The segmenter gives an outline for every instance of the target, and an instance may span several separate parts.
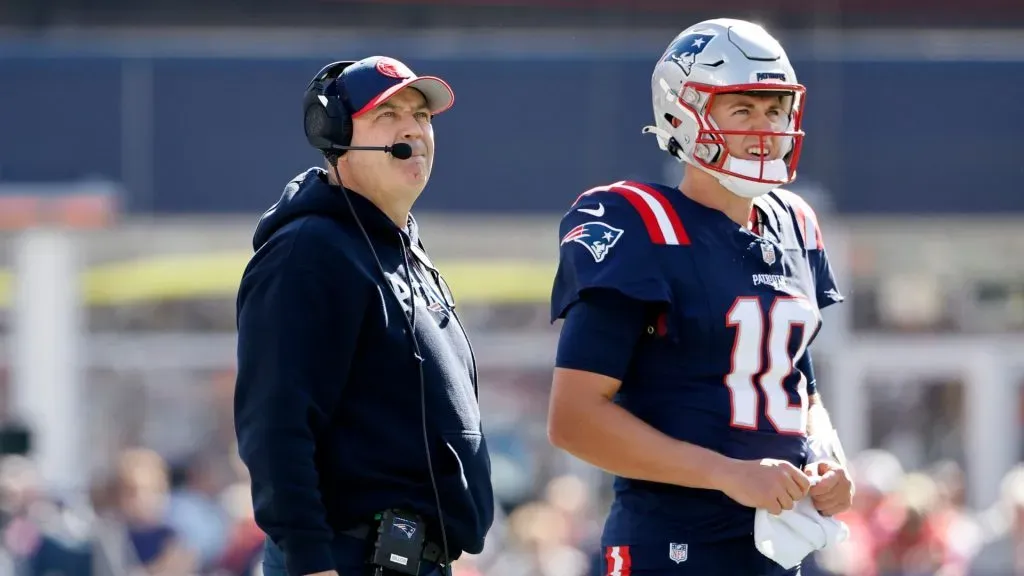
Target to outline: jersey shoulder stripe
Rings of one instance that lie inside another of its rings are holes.
[[[690,245],[690,240],[676,210],[662,193],[651,186],[629,181],[620,181],[613,184],[595,187],[580,194],[573,204],[574,208],[582,199],[598,193],[612,193],[623,197],[636,211],[644,223],[652,243],[663,245]]]
[[[823,236],[815,213],[809,204],[801,197],[795,193],[784,189],[777,189],[766,195],[768,199],[782,208],[785,212],[789,213],[797,228],[800,240],[806,250],[824,250]]]

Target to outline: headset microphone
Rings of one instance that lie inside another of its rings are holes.
[[[412,147],[406,143],[397,143],[391,146],[335,146],[334,149],[347,150],[382,151],[388,153],[397,159],[404,160],[412,157]]]

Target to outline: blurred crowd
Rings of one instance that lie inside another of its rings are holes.
[[[1024,576],[1024,465],[1018,465],[1003,478],[1001,494],[993,505],[983,510],[971,510],[965,503],[966,486],[962,469],[955,462],[945,461],[936,463],[924,470],[906,471],[892,454],[881,450],[868,450],[858,455],[851,464],[857,486],[853,509],[841,516],[850,528],[850,538],[844,543],[815,557],[812,568],[804,571],[804,575],[895,576]]]
[[[32,461],[22,456],[6,456],[0,463],[0,576],[259,576],[263,535],[254,523],[246,471],[237,458],[203,453],[179,463],[168,463],[152,449],[134,448],[121,452],[110,478],[95,484],[86,498],[69,498],[48,493]],[[842,516],[852,531],[848,542],[814,556],[804,568],[803,576],[1013,576],[1024,575],[1024,463],[1006,475],[998,502],[987,510],[971,510],[964,504],[965,484],[962,471],[954,462],[938,462],[926,470],[907,472],[893,455],[878,449],[859,454],[851,464],[858,485],[854,509]],[[600,574],[600,530],[609,494],[574,475],[561,475],[547,481],[531,500],[502,507],[483,553],[461,558],[454,567],[455,576],[596,576]]]
[[[251,576],[259,563],[263,536],[254,521],[246,472],[237,459],[200,455],[172,467],[152,449],[135,448],[122,451],[111,476],[95,483],[83,499],[47,493],[31,460],[21,456],[7,456],[0,464],[0,575],[9,576]]]

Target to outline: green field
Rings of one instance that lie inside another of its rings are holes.
[[[234,298],[242,272],[251,255],[247,252],[222,252],[218,253],[143,258],[93,266],[83,272],[82,285],[84,302],[90,306],[104,306],[151,301],[180,300],[199,298]],[[541,303],[548,301],[555,264],[535,261],[497,260],[444,260],[436,263],[450,286],[457,300],[462,303]],[[12,274],[9,269],[0,269],[0,307],[9,307],[13,296]]]

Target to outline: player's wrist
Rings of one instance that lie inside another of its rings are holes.
[[[715,453],[708,466],[708,488],[723,492],[727,492],[737,475],[741,473],[739,469],[740,461],[721,454]]]
[[[836,431],[830,428],[826,431],[818,431],[808,437],[809,461],[812,462],[830,460],[845,468],[847,463],[846,456]]]

